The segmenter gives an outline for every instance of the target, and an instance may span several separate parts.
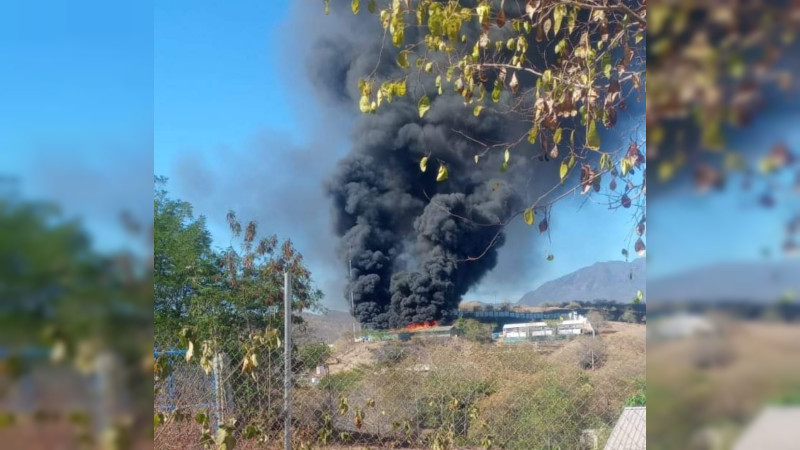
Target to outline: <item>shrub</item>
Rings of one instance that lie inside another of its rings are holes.
[[[380,365],[386,366],[395,364],[403,360],[407,354],[407,351],[405,346],[397,342],[390,342],[374,351],[375,360]]]
[[[634,395],[628,398],[626,402],[626,406],[646,406],[646,393],[642,392]]]
[[[601,367],[605,362],[607,358],[607,354],[605,344],[602,339],[589,337],[588,336],[580,339],[579,344],[580,345],[579,349],[580,351],[578,364],[579,368],[586,370],[595,370]]]
[[[485,324],[473,319],[466,319],[460,318],[454,327],[456,333],[473,342],[486,343],[492,342],[492,331],[495,327],[491,324]]]
[[[638,323],[638,319],[635,313],[632,309],[629,308],[625,310],[625,311],[620,318],[621,321],[631,323]]]
[[[325,362],[331,354],[331,349],[326,343],[317,343],[315,344],[311,344],[300,347],[297,351],[297,359],[301,366],[307,370],[314,370],[319,365]]]

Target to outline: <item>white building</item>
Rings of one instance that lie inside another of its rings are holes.
[[[524,338],[553,335],[555,331],[545,322],[530,322],[532,323],[510,324],[503,325],[502,337],[507,338]]]
[[[554,325],[550,325],[545,322],[537,322],[514,324],[507,324],[503,326],[502,338],[526,338],[556,335],[580,335],[584,329],[589,326],[587,318],[572,311],[566,319]]]

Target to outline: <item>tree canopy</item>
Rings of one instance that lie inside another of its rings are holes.
[[[208,339],[228,333],[244,335],[270,326],[279,329],[282,323],[283,273],[291,272],[294,309],[298,311],[320,307],[322,292],[314,287],[310,272],[305,265],[302,257],[290,240],[280,240],[274,235],[259,237],[257,224],[253,221],[242,224],[232,210],[226,216],[231,234],[231,246],[220,249],[212,249],[212,241],[203,216],[195,217],[190,203],[169,197],[166,187],[167,180],[162,177],[155,177],[156,193],[154,203],[154,232],[155,250],[154,267],[155,313],[156,331],[164,341],[162,345],[176,341],[181,330],[188,325],[194,339]]]

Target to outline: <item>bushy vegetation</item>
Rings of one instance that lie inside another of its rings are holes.
[[[487,343],[492,342],[492,331],[495,327],[494,324],[485,324],[473,319],[469,319],[459,318],[454,326],[454,332],[470,341],[481,343]]]
[[[301,366],[307,370],[313,370],[318,366],[326,361],[331,356],[331,350],[327,343],[316,343],[299,347],[296,352],[296,358]]]

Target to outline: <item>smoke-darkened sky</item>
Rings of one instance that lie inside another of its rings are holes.
[[[330,308],[346,309],[342,292],[346,281],[346,267],[341,258],[342,247],[335,232],[331,180],[344,180],[336,163],[353,152],[369,155],[375,145],[375,132],[393,119],[386,114],[364,121],[351,97],[360,67],[375,63],[369,57],[369,47],[357,48],[359,32],[371,31],[375,23],[358,28],[347,18],[323,15],[321,3],[301,1],[290,6],[241,1],[235,5],[177,2],[155,5],[155,173],[169,176],[172,194],[193,203],[198,213],[206,215],[218,246],[229,243],[224,220],[227,209],[235,209],[240,217],[257,219],[262,230],[293,239],[305,256]],[[552,241],[518,220],[506,230],[506,244],[497,250],[497,265],[476,284],[469,284],[465,298],[487,301],[514,301],[541,283],[597,261],[620,259],[620,249],[630,245],[632,218],[627,211],[610,211],[579,196],[554,208],[551,221]],[[433,104],[426,137],[416,138],[413,129],[391,125],[390,130],[407,140],[401,147],[418,162],[414,142],[435,145],[436,114],[451,108],[457,112],[461,107],[456,102],[449,106]],[[428,259],[416,255],[398,258],[398,265],[423,266]],[[452,184],[471,192],[479,188],[470,180],[459,180],[457,173]],[[412,245],[429,249],[438,236]],[[400,241],[416,240],[418,235],[404,233]],[[501,177],[499,170],[476,178]],[[529,192],[516,192],[524,198],[535,191],[533,186]],[[548,252],[556,256],[552,263],[545,260]],[[422,206],[408,206],[420,215]]]

